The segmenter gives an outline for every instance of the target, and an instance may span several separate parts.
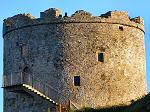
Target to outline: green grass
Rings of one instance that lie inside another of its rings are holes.
[[[96,109],[88,107],[85,107],[79,110],[73,110],[69,112],[150,112],[150,92],[149,94],[138,100],[134,102],[132,102],[132,104],[128,106],[117,106],[106,108],[100,108]]]

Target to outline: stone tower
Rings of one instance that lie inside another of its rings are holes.
[[[85,106],[96,108],[97,107],[104,107],[118,105],[122,104],[127,106],[132,101],[146,94],[147,93],[146,82],[146,67],[144,35],[144,22],[142,18],[138,17],[130,19],[127,12],[121,11],[116,11],[108,12],[99,16],[93,16],[88,12],[81,10],[76,12],[68,18],[67,13],[63,16],[61,15],[61,11],[57,9],[52,8],[40,13],[42,14],[40,18],[36,18],[29,14],[20,14],[4,20],[3,32],[4,44],[4,85],[3,83],[4,91],[4,112],[45,112],[49,109],[52,111],[57,111],[57,105],[62,104],[65,108],[71,104],[78,108]]]

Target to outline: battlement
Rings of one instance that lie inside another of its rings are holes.
[[[40,13],[40,18],[48,18],[46,19],[50,18],[61,17],[62,15],[61,10],[59,9],[51,8],[45,11]]]
[[[87,22],[92,23],[100,23],[117,24],[125,25],[127,26],[139,28],[140,30],[144,31],[144,21],[141,17],[131,18],[130,17],[126,11],[110,11],[106,13],[99,16],[92,16],[92,14],[83,10],[76,11],[76,12],[69,17],[68,18],[67,13],[65,13],[65,17],[64,15],[63,17],[60,9],[51,8],[45,11],[40,13],[40,18],[36,18],[30,14],[19,14],[9,18],[5,19],[4,22],[3,34],[4,34],[9,31],[14,29],[26,26],[36,25],[40,24],[55,23],[75,23]]]
[[[105,18],[111,18],[115,20],[121,20],[119,19],[124,20],[125,20],[133,22],[144,25],[144,19],[140,17],[131,18],[128,13],[127,11],[110,11],[106,13],[101,15],[100,17]]]
[[[71,17],[79,18],[82,17],[86,17],[90,18],[92,15],[92,14],[83,10],[79,10],[77,11],[73,14],[72,15]]]

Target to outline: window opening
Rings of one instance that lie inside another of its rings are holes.
[[[80,86],[80,76],[74,76],[74,86]]]
[[[123,27],[121,26],[119,26],[119,28],[122,32],[123,31]]]
[[[98,53],[98,61],[103,62],[104,62],[104,53]]]

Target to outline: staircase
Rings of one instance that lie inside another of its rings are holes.
[[[56,106],[60,107],[59,108],[59,112],[64,112],[69,111],[68,109],[72,108],[76,110],[77,109],[78,109],[76,105],[75,107],[75,104],[68,99],[67,102],[69,102],[65,105],[59,103],[59,96],[64,96],[62,97],[66,100],[65,96],[62,95],[60,91],[57,90],[50,85],[46,83],[40,79],[36,76],[32,74],[24,73],[18,73],[14,75],[10,74],[11,75],[3,75],[3,86],[1,87],[6,88],[7,88],[12,92],[21,91],[23,90],[29,93],[30,94],[34,93],[35,94],[39,96],[48,101]]]
[[[28,92],[28,93],[33,95],[37,95],[48,101],[56,106],[57,106],[61,105],[59,104],[59,100],[58,95],[59,97],[61,93],[50,85],[39,79],[37,76],[25,73],[18,73],[14,75],[10,74],[11,75],[3,75],[3,83],[2,88],[4,88],[10,91],[11,92],[18,92],[23,91]]]
[[[22,86],[31,91],[40,96],[44,98],[50,102],[56,105],[57,106],[59,104],[57,103],[53,100],[39,91],[35,89],[35,88],[31,86],[26,84],[22,84]]]
[[[70,107],[69,105],[70,109],[76,110],[80,109],[79,106],[78,106],[70,100]]]

